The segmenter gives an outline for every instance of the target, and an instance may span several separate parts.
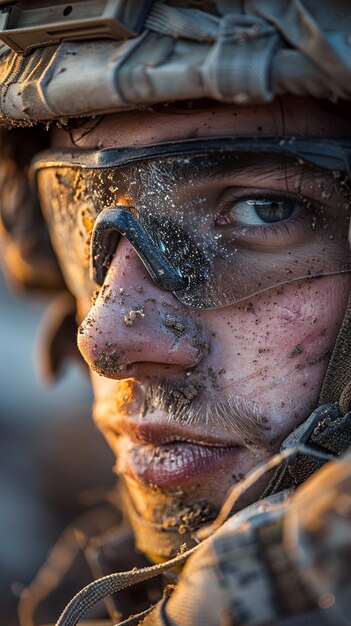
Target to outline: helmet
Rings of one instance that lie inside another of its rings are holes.
[[[0,117],[9,124],[28,125],[41,121],[64,121],[71,117],[98,115],[104,113],[138,108],[163,102],[205,98],[241,104],[271,102],[277,95],[288,94],[321,98],[350,98],[350,36],[351,17],[346,0],[320,3],[316,0],[295,1],[267,0],[172,0],[163,2],[123,0],[101,2],[74,0],[69,4],[44,0],[8,2],[1,0],[0,40],[4,42],[0,52]]]

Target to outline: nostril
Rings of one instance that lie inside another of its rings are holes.
[[[100,375],[107,377],[111,377],[118,376],[122,371],[126,376],[131,366],[131,363],[121,363],[120,359],[116,352],[106,352],[99,357],[93,360],[91,364],[91,368]]]

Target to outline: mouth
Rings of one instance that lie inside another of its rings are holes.
[[[144,485],[155,486],[161,488],[182,486],[218,473],[231,471],[232,473],[239,469],[243,446],[236,442],[227,442],[213,436],[204,436],[199,433],[195,433],[178,425],[132,424],[129,420],[128,424],[123,423],[119,425],[119,436],[115,438],[118,447],[116,472],[127,476],[135,481]]]
[[[240,448],[232,447],[207,446],[186,442],[173,442],[159,446],[132,444],[128,449],[124,448],[117,465],[117,471],[144,485],[155,486],[162,488],[180,486],[190,483],[219,471],[229,469],[233,470],[239,455]]]

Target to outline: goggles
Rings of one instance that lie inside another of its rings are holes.
[[[37,156],[33,164],[39,198],[68,286],[77,297],[90,297],[103,282],[121,236],[129,240],[151,277],[160,288],[171,292],[183,303],[193,308],[208,309],[224,307],[274,287],[305,278],[314,278],[351,271],[351,259],[348,241],[350,157],[351,143],[320,139],[261,137],[224,138],[188,140],[134,148],[91,150],[48,151]]]

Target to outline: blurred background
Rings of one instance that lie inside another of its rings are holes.
[[[17,626],[16,608],[18,593],[32,580],[50,548],[67,524],[85,509],[88,494],[100,489],[109,489],[114,481],[112,473],[113,457],[99,432],[94,427],[91,417],[91,391],[87,374],[77,365],[69,365],[57,384],[46,387],[39,381],[35,364],[35,346],[38,341],[40,322],[50,301],[45,297],[21,297],[10,292],[0,272],[0,527],[0,592],[1,626]]]

